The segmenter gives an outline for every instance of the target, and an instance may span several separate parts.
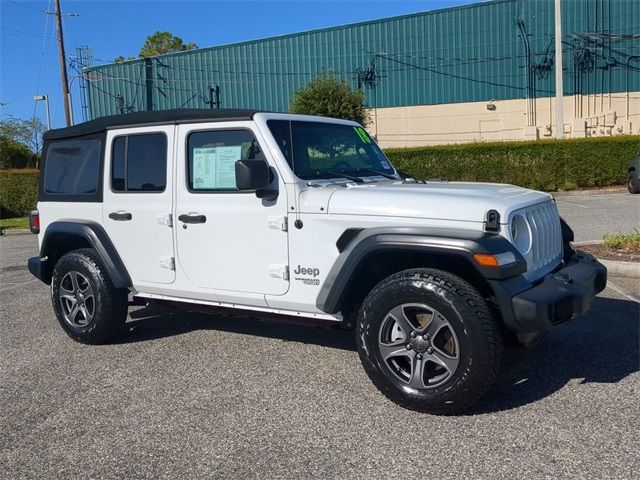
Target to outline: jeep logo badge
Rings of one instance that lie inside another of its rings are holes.
[[[309,275],[314,277],[318,276],[320,272],[318,268],[304,267],[298,265],[296,270],[294,270],[294,274],[299,275]]]

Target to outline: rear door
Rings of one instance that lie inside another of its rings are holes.
[[[134,284],[171,284],[175,278],[174,253],[172,222],[173,168],[174,138],[175,127],[171,125],[130,129],[108,130],[105,152],[105,162],[103,210],[103,224],[129,272]]]

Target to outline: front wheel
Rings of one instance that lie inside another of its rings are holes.
[[[366,372],[378,389],[391,400],[405,408],[436,414],[453,414],[466,409],[482,396],[498,374],[502,345],[497,324],[486,302],[473,286],[456,276],[444,271],[432,269],[413,269],[394,274],[381,282],[369,293],[360,310],[356,328],[358,351]]]
[[[640,180],[639,176],[629,175],[628,181],[628,185],[627,183],[629,193],[633,194],[637,194],[640,193]]]

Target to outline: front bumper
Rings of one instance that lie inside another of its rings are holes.
[[[515,333],[537,333],[546,331],[557,325],[577,318],[585,314],[589,309],[593,298],[607,286],[607,269],[590,254],[583,252],[578,252],[569,258],[561,268],[547,275],[543,279],[532,284],[520,277],[502,281],[491,281],[492,287],[506,325]]]

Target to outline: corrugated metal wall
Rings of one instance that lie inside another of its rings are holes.
[[[87,69],[90,118],[130,111],[186,107],[209,108],[209,86],[219,85],[221,106],[229,108],[254,108],[285,112],[293,94],[317,75],[330,72],[358,86],[358,71],[375,71],[374,80],[365,88],[369,107],[387,107],[522,98],[527,97],[528,77],[535,78],[529,93],[540,97],[554,95],[553,44],[554,21],[553,0],[498,0],[477,4],[217,47]],[[640,62],[631,61],[629,70],[625,64],[630,55],[640,55],[640,39],[625,37],[640,32],[640,0],[563,0],[563,34],[565,45],[565,94],[640,90]],[[522,20],[533,55],[528,63],[523,38],[517,25]]]

